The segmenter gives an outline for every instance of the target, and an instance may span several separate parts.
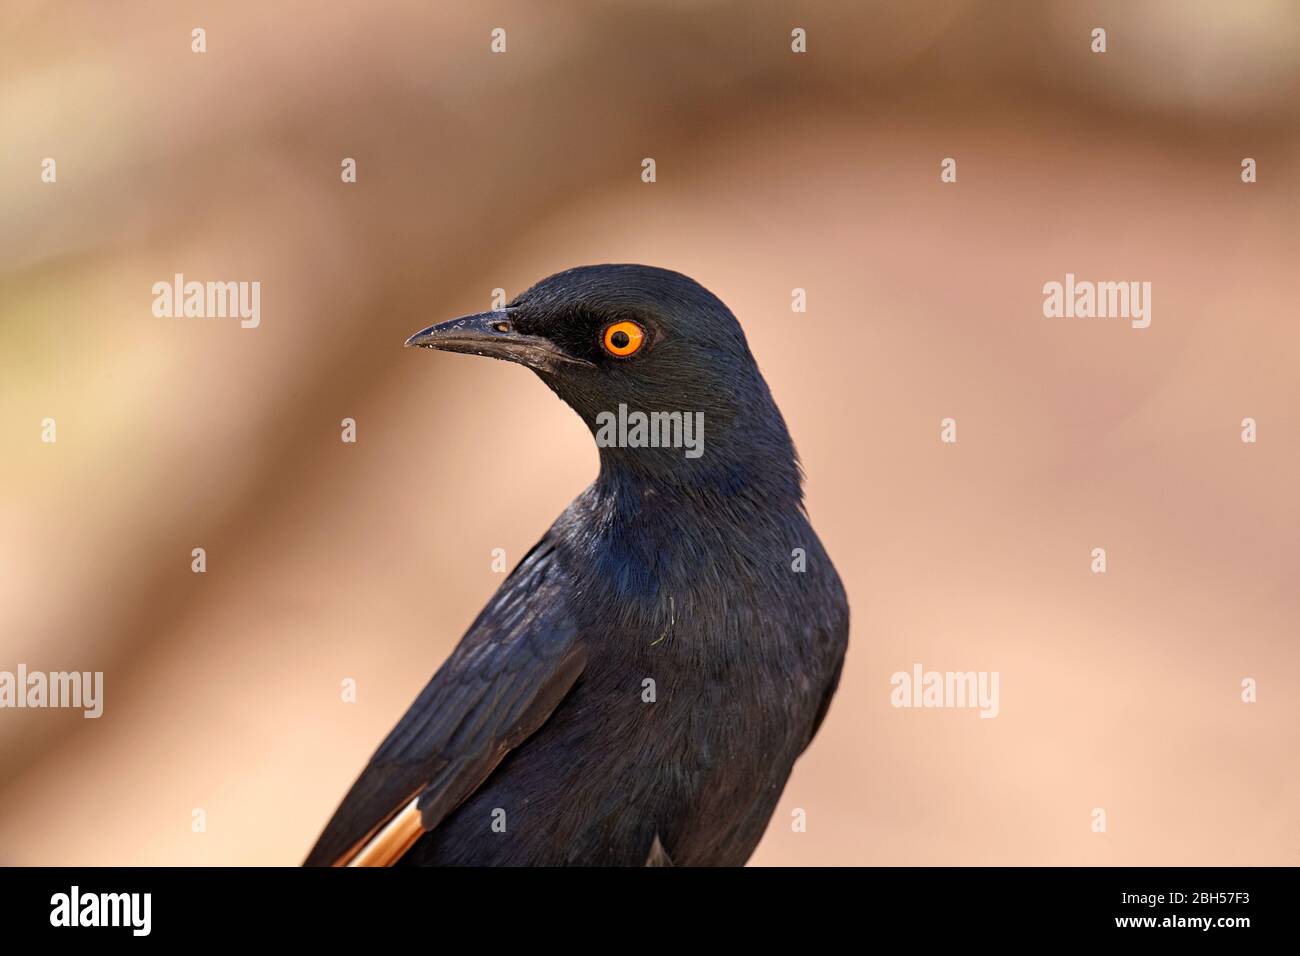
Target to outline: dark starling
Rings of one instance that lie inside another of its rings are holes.
[[[822,723],[838,680],[847,643],[848,607],[840,580],[806,517],[795,447],[736,320],[719,299],[682,274],[635,264],[573,268],[536,284],[503,309],[441,323],[411,336],[406,345],[501,358],[528,366],[589,425],[600,446],[600,474],[518,564],[373,757],[319,838],[306,865],[741,865],[760,841],[794,763]],[[638,430],[638,412],[652,423]]]

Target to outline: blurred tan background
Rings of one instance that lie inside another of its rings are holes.
[[[502,580],[489,566],[496,546],[514,563],[596,473],[596,450],[579,420],[522,367],[401,349],[405,335],[578,263],[632,261],[683,270],[719,295],[739,316],[802,453],[812,518],[847,584],[854,617],[846,675],[825,727],[793,775],[754,864],[1294,864],[1300,861],[1299,334],[1295,287],[1300,246],[1300,6],[1293,2],[935,3],[43,3],[9,0],[0,18],[0,652],[0,669],[104,670],[105,713],[0,710],[0,862],[35,864],[297,864],[368,756]],[[1001,672],[1001,716],[891,708],[889,676],[912,668]],[[261,327],[152,316],[152,283],[186,278],[262,282]],[[1043,282],[1085,279],[1152,281],[1153,324],[1042,318]],[[958,444],[939,443],[939,421],[957,418]],[[958,183],[939,183],[939,161],[958,159]],[[489,30],[507,29],[508,53],[489,53]],[[1108,549],[1108,574],[1089,572],[1092,548]],[[190,573],[191,548],[207,548],[208,573]],[[794,26],[808,30],[808,54],[789,52]],[[1259,443],[1239,441],[1244,416],[1259,421]],[[1089,52],[1094,26],[1108,29],[1108,53]],[[791,288],[807,288],[808,313],[790,312]],[[1258,704],[1239,701],[1242,678],[1258,680]],[[358,443],[340,442],[341,418],[358,420]],[[341,158],[357,159],[358,183],[340,182]],[[1240,182],[1245,156],[1258,160],[1259,183]],[[58,183],[40,182],[42,158],[57,159]],[[57,445],[39,441],[44,417],[57,419]],[[194,26],[207,29],[207,53],[189,51]],[[657,159],[658,183],[639,181],[645,156]],[[1106,809],[1108,833],[1090,832],[1092,808]],[[358,683],[356,704],[339,699],[345,677]],[[791,832],[793,809],[807,811],[807,833]]]

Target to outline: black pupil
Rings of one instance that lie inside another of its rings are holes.
[[[626,331],[619,330],[612,333],[610,341],[615,348],[621,349],[626,347],[630,342],[630,338]]]

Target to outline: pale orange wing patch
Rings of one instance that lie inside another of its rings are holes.
[[[408,851],[425,831],[422,825],[417,796],[349,859],[339,861],[336,865],[363,867],[379,867],[392,866]]]

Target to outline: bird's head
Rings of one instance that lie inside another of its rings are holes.
[[[542,280],[499,310],[454,319],[420,331],[405,342],[409,346],[488,356],[528,366],[585,420],[601,447],[602,467],[666,476],[713,476],[763,468],[792,477],[798,496],[798,469],[785,425],[751,354],[739,322],[719,299],[688,277],[668,270],[638,265],[599,265],[574,268]],[[638,413],[645,416],[645,432],[637,434]],[[673,441],[677,436],[700,447],[694,449]]]

